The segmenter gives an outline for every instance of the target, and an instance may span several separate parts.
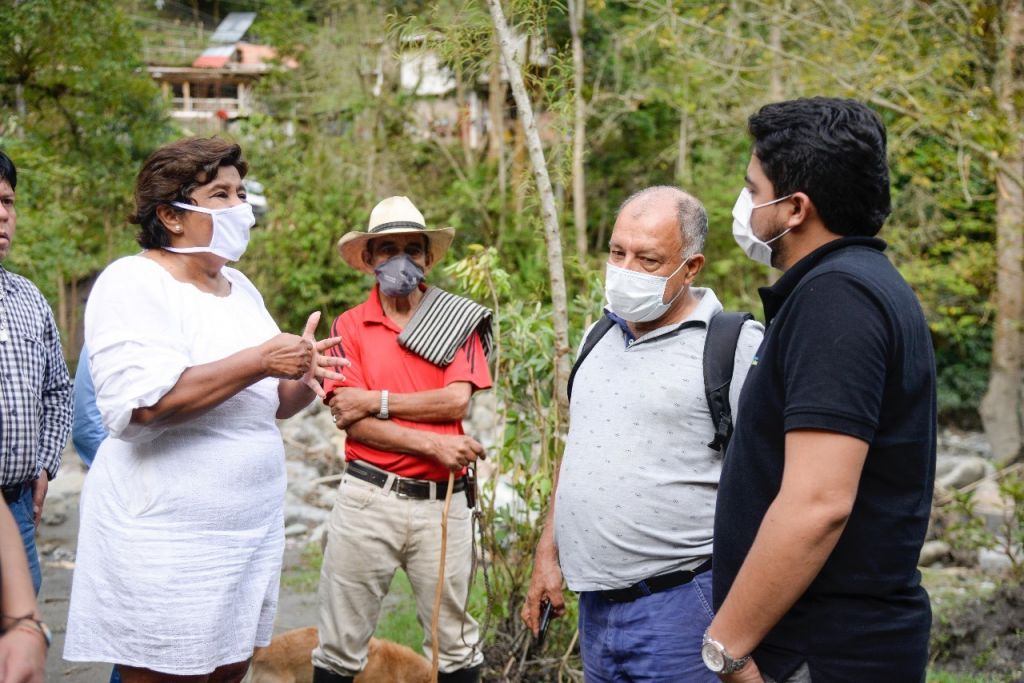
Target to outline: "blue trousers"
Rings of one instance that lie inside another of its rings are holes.
[[[38,595],[41,585],[42,576],[35,541],[35,528],[32,495],[32,487],[27,485],[23,489],[22,495],[15,501],[9,505],[10,510],[19,529],[25,549],[36,595]]]
[[[595,592],[580,593],[579,612],[579,626],[581,650],[586,683],[718,683],[717,677],[705,667],[700,655],[703,635],[712,620],[712,572],[708,570],[686,584],[625,603],[610,603]]]

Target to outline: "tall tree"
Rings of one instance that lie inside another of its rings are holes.
[[[587,251],[587,207],[584,159],[586,144],[586,124],[587,110],[584,95],[584,68],[585,64],[582,38],[586,5],[586,0],[568,0],[568,11],[571,36],[573,68],[573,104],[574,116],[572,166],[572,180],[573,212],[575,232],[575,243],[578,260],[581,265],[586,263]]]
[[[132,229],[124,222],[131,205],[131,185],[141,162],[153,148],[173,135],[158,91],[143,67],[138,33],[117,3],[82,0],[50,0],[46,2],[0,3],[0,143],[20,167],[19,201],[24,226],[9,265],[34,280],[54,305],[65,348],[71,354],[77,353],[80,310],[77,284],[84,284],[113,258],[132,249]]]
[[[550,178],[530,99],[523,80],[522,72],[515,58],[515,41],[504,14],[500,0],[487,0],[525,135],[527,148],[541,206],[553,311],[553,326],[555,334],[555,391],[560,429],[563,433],[568,421],[568,403],[567,386],[570,369],[569,356],[570,351],[568,333],[568,309],[560,227]]]
[[[1024,172],[1024,1],[1006,0],[1001,9],[1002,30],[993,84],[997,105],[1005,120],[1007,144],[1000,156],[1004,164],[996,170],[997,241],[998,247],[996,313],[990,382],[980,410],[996,458],[1005,464],[1024,456],[1024,186],[1020,183]]]

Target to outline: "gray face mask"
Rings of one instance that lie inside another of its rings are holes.
[[[424,281],[424,271],[407,254],[399,254],[378,265],[374,270],[382,294],[392,297],[406,297]]]

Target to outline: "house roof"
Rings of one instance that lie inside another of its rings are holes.
[[[230,61],[236,50],[236,45],[225,45],[223,46],[215,46],[207,48],[194,60],[192,66],[199,68],[221,68],[226,66]]]
[[[220,44],[235,43],[241,40],[245,33],[250,28],[256,17],[256,12],[231,12],[220,23],[210,39],[211,42]]]

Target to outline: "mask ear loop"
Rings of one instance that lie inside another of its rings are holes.
[[[673,277],[692,259],[692,255],[684,259],[683,263],[670,275],[666,279],[666,287],[669,280]],[[665,305],[671,307],[678,298],[683,292],[687,287],[681,287],[675,296]]]
[[[760,205],[754,206],[752,207],[751,212],[755,209],[775,204],[790,198],[795,194],[793,193],[785,196]],[[770,245],[793,230],[793,226],[767,241],[761,241],[765,246]]]

